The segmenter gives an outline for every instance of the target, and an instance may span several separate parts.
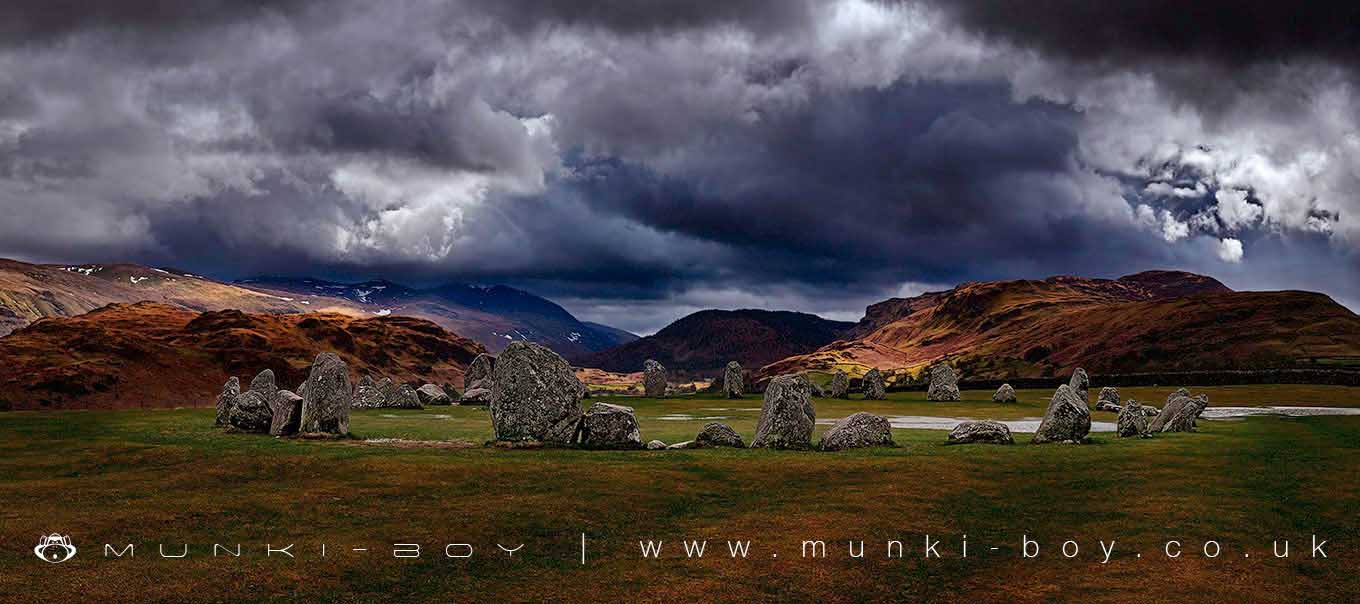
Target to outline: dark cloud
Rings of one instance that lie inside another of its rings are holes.
[[[49,42],[77,32],[94,30],[140,35],[173,32],[253,19],[272,14],[287,14],[313,2],[313,0],[124,0],[117,2],[86,2],[78,0],[19,0],[5,3],[4,18],[0,23],[0,45]]]
[[[629,34],[695,29],[717,25],[731,25],[755,31],[777,31],[806,24],[811,17],[811,6],[825,3],[820,0],[732,0],[721,2],[695,2],[687,0],[583,0],[571,2],[548,0],[472,0],[467,7],[492,16],[516,29],[522,30],[555,25],[598,27]]]

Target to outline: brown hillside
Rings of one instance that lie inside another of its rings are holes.
[[[460,385],[465,367],[484,348],[425,320],[398,316],[359,318],[333,313],[268,315],[229,310],[200,313],[158,303],[114,304],[80,316],[43,319],[0,340],[0,410],[10,409],[211,406],[223,383],[233,374],[246,382],[262,369],[274,369],[281,388],[295,389],[306,378],[312,359],[321,351],[334,351],[348,363],[354,378],[366,373],[388,376],[398,381],[422,381]]]

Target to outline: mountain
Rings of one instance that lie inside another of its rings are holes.
[[[1236,292],[1210,277],[1175,271],[1149,271],[1112,280],[1062,276],[1045,279],[966,283],[951,290],[889,300],[868,307],[865,318],[848,331],[845,338],[810,353],[793,356],[761,369],[762,377],[797,371],[829,371],[839,367],[860,374],[872,366],[913,374],[938,359],[946,359],[960,369],[965,379],[996,379],[1064,375],[1079,365],[1096,374],[1168,371],[1294,367],[1318,363],[1351,362],[1360,357],[1360,317],[1323,294],[1297,291]]]
[[[385,281],[374,281],[350,284],[308,279],[262,277],[238,282],[242,286],[280,297],[310,300],[332,297],[342,299],[362,310],[376,314],[397,314],[428,319],[450,330],[476,340],[493,352],[500,352],[513,340],[525,340],[542,344],[565,356],[577,355],[606,349],[637,339],[635,335],[617,329],[581,322],[559,305],[528,292],[502,285],[482,286],[452,283],[429,289],[415,289]]]
[[[261,369],[273,369],[280,388],[295,389],[305,380],[314,357],[321,351],[333,351],[348,363],[353,379],[366,373],[387,376],[399,382],[414,381],[461,385],[464,369],[484,348],[472,341],[450,333],[426,320],[395,316],[362,318],[332,313],[288,314],[257,314],[231,310],[200,313],[167,304],[146,302],[131,304],[114,304],[74,317],[43,318],[0,340],[0,411],[13,409],[210,406],[230,375],[241,377],[245,385]]]
[[[670,369],[694,372],[710,372],[722,368],[732,359],[751,369],[790,356],[812,351],[834,340],[856,324],[829,320],[810,314],[785,311],[748,310],[705,310],[683,317],[654,334],[612,349],[573,358],[574,364],[614,372],[638,372],[647,358],[655,359]]]

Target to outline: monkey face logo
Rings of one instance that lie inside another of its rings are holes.
[[[35,555],[45,561],[53,564],[64,562],[72,558],[76,553],[76,547],[72,545],[70,537],[61,535],[57,533],[41,537],[39,543],[34,549]]]

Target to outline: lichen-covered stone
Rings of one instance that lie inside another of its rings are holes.
[[[667,375],[665,367],[658,362],[652,359],[647,359],[644,364],[643,377],[644,394],[648,397],[653,398],[662,398],[666,395],[667,379]]]
[[[745,448],[744,441],[737,432],[726,424],[714,422],[706,425],[701,429],[693,442],[700,446],[707,447],[724,447]]]
[[[735,361],[730,361],[725,368],[723,382],[723,390],[726,397],[730,399],[734,399],[741,398],[744,394],[744,386],[741,365]]]
[[[376,381],[369,375],[365,375],[359,381],[354,389],[354,394],[351,403],[352,407],[357,408],[377,408],[382,406],[385,401],[386,394]]]
[[[951,366],[947,363],[938,363],[930,367],[929,374],[929,383],[927,393],[927,401],[958,401],[960,397],[957,377]]]
[[[249,390],[260,393],[266,401],[272,401],[279,389],[276,384],[275,375],[272,369],[265,369],[258,374],[252,379]]]
[[[347,366],[343,360],[332,352],[323,352],[316,357],[310,371],[305,390],[300,431],[307,433],[322,433],[340,435],[349,434],[349,415],[351,388]]]
[[[597,402],[589,407],[581,422],[580,443],[584,448],[599,449],[639,449],[643,447],[639,426],[633,408],[609,403]]]
[[[1170,397],[1158,415],[1153,419],[1148,428],[1149,432],[1188,432],[1194,430],[1198,419],[1208,405],[1208,399],[1206,395],[1190,396],[1186,389],[1180,389]]]
[[[969,421],[961,423],[952,430],[948,436],[946,444],[973,444],[977,443],[992,444],[1013,444],[1014,442],[1009,426],[999,422],[998,421]]]
[[[1069,385],[1062,385],[1056,391],[1041,423],[1031,442],[1038,444],[1053,442],[1081,442],[1089,433],[1091,425],[1090,411],[1087,405]]]
[[[1140,436],[1146,436],[1149,432],[1149,421],[1143,407],[1138,401],[1130,399],[1121,407],[1116,420],[1116,432],[1118,437],[1124,438]]]
[[[434,406],[441,406],[450,405],[453,403],[452,399],[443,388],[435,384],[428,383],[415,390],[421,405]]]
[[[580,401],[584,388],[569,364],[558,354],[540,345],[522,341],[514,341],[496,358],[490,404],[490,412],[496,439],[502,441],[520,441],[535,440],[554,445],[567,445],[573,442],[581,417]]]
[[[849,375],[842,369],[837,369],[833,375],[827,391],[827,396],[831,398],[840,399],[844,399],[848,398],[850,389],[849,384]]]
[[[821,451],[836,451],[855,448],[878,447],[895,447],[897,443],[893,441],[890,422],[885,417],[866,412],[858,412],[838,421],[824,433],[818,447]]]
[[[384,407],[400,409],[422,409],[423,406],[414,388],[408,384],[402,384],[393,390],[389,397],[385,402]]]
[[[303,401],[303,397],[287,390],[278,390],[271,402],[271,421],[269,429],[270,434],[276,436],[292,435],[298,432],[300,427]]]
[[[497,358],[490,354],[482,353],[477,355],[469,365],[464,376],[464,391],[480,388],[491,390],[493,385],[494,368]]]
[[[1097,406],[1101,403],[1108,403],[1116,407],[1121,407],[1121,400],[1117,388],[1113,387],[1102,387],[1097,398]]]
[[[229,419],[230,425],[240,431],[254,433],[265,433],[269,431],[273,415],[270,403],[260,392],[249,390],[238,396],[230,412]]]
[[[815,424],[815,413],[809,389],[805,384],[805,378],[797,375],[781,375],[772,379],[766,389],[754,439],[751,448],[762,448],[807,449],[811,447],[811,438]]]
[[[1014,388],[1008,383],[1003,383],[992,396],[992,401],[998,403],[1015,403],[1017,400],[1016,394]]]
[[[886,390],[884,378],[880,370],[876,368],[872,368],[867,372],[862,380],[862,389],[865,400],[881,400],[885,398],[886,394]]]
[[[1088,392],[1090,384],[1089,376],[1083,368],[1077,368],[1073,373],[1068,384],[1071,388],[1078,399],[1089,408],[1090,404],[1089,396]]]
[[[221,427],[229,425],[229,420],[230,412],[240,394],[240,380],[236,377],[231,377],[226,382],[223,387],[222,391],[216,399],[216,408],[215,425]]]

